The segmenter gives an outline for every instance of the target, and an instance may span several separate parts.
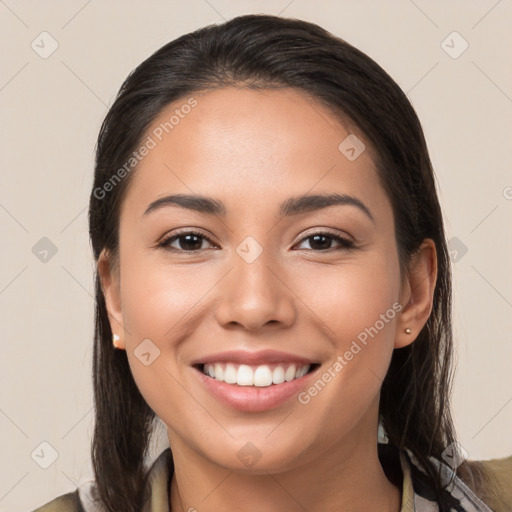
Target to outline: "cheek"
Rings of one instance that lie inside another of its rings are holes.
[[[211,287],[213,277],[206,267],[187,265],[166,264],[162,259],[143,257],[135,258],[128,260],[123,270],[121,295],[124,323],[129,332],[128,337],[133,344],[144,338],[154,339],[156,343],[165,339],[168,343],[179,337],[190,316]]]
[[[306,279],[302,277],[293,286],[306,308],[302,308],[307,316],[325,329],[326,333],[336,346],[337,351],[342,350],[361,333],[378,322],[378,327],[382,328],[380,315],[385,315],[385,331],[392,332],[387,327],[395,323],[396,311],[393,307],[399,296],[399,277],[398,264],[392,254],[388,256],[375,252],[340,265],[320,266],[312,265],[308,270]]]
[[[161,261],[157,264],[151,262],[152,257],[134,252],[121,263],[121,304],[126,337],[126,350],[129,364],[136,384],[147,403],[157,414],[167,410],[186,398],[180,396],[179,376],[177,372],[176,348],[190,333],[190,323],[194,318],[194,309],[208,290],[208,283],[189,267],[184,266],[179,269],[174,265],[165,265]]]
[[[322,390],[322,398],[314,401],[319,405],[329,403],[339,403],[339,397],[343,396],[343,403],[350,404],[354,408],[364,407],[378,391],[387,371],[394,347],[395,327],[401,306],[398,301],[399,293],[399,270],[394,258],[376,254],[351,265],[319,269],[311,274],[307,281],[303,281],[300,293],[303,300],[308,307],[303,309],[332,344],[331,356],[325,368],[331,372],[322,379],[328,389],[324,394],[322,382],[316,387]]]
[[[303,420],[313,430],[321,427],[326,440],[336,441],[341,431],[347,432],[355,425],[378,395],[393,353],[395,326],[401,307],[398,302],[399,280],[398,266],[393,264],[394,259],[376,256],[373,260],[367,258],[364,264],[336,268],[329,272],[324,269],[311,275],[311,280],[305,281],[301,292],[308,307],[306,311],[313,311],[316,324],[329,339],[332,345],[331,356],[316,380],[298,399],[304,406]]]

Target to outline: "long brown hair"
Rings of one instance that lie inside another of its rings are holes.
[[[300,20],[264,15],[244,15],[221,24],[204,27],[168,43],[140,64],[125,80],[101,127],[97,143],[94,181],[89,210],[90,235],[96,262],[103,248],[117,259],[120,204],[136,167],[111,187],[104,186],[128,160],[143,139],[150,124],[167,104],[200,91],[232,85],[254,88],[293,88],[306,93],[347,121],[356,125],[376,149],[379,178],[392,204],[400,266],[403,277],[411,257],[426,237],[434,240],[437,251],[438,274],[431,316],[413,344],[394,351],[388,372],[382,385],[379,413],[391,444],[397,448],[411,450],[427,471],[426,478],[434,489],[441,510],[448,510],[452,503],[429,456],[440,459],[443,451],[457,439],[449,406],[452,377],[451,272],[441,210],[436,191],[435,178],[420,122],[406,95],[386,72],[367,55],[317,25]],[[100,497],[107,512],[137,512],[142,507],[147,469],[144,464],[156,416],[146,403],[134,382],[125,352],[113,350],[111,330],[99,278],[96,272],[96,318],[93,369],[96,420],[91,451],[94,471]],[[458,467],[457,474],[474,488],[478,486],[479,471],[472,474],[467,462]]]

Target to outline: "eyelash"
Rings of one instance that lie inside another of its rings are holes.
[[[163,239],[158,245],[159,247],[172,252],[187,254],[196,254],[202,250],[187,251],[170,247],[170,243],[181,238],[183,238],[188,235],[193,235],[206,240],[211,244],[215,245],[210,239],[198,231],[190,230],[178,233]],[[345,250],[349,251],[357,248],[352,241],[344,237],[327,232],[315,232],[301,239],[299,243],[314,237],[317,236],[325,236],[337,242],[342,246],[337,249],[330,248],[322,250],[316,249],[308,250],[317,253],[324,253],[333,250]]]

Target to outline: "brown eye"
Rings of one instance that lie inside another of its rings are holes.
[[[332,241],[336,242],[342,247],[338,247],[337,250],[347,250],[355,248],[354,243],[346,238],[340,236],[327,233],[315,233],[304,238],[302,241],[310,240],[311,250],[320,252],[324,252],[330,249],[334,249],[331,246]]]
[[[193,231],[188,231],[186,232],[179,233],[166,238],[159,243],[158,246],[168,250],[176,252],[193,253],[202,250],[202,245],[205,240],[211,243],[209,239],[201,233]],[[170,245],[177,241],[178,243],[178,247]]]
[[[213,245],[210,239],[201,233],[194,231],[186,231],[167,237],[158,244],[158,246],[170,251],[185,253],[195,253],[205,249],[202,247],[204,240]],[[341,236],[327,233],[315,233],[304,238],[301,242],[309,241],[311,250],[317,252],[326,252],[330,250],[346,250],[355,249],[354,243],[350,240]],[[333,241],[339,244],[337,248],[332,246]],[[177,242],[177,246],[173,246],[174,243]]]

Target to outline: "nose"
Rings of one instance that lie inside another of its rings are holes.
[[[215,315],[219,324],[225,328],[240,326],[249,331],[256,331],[269,327],[278,328],[289,327],[295,322],[296,314],[296,298],[283,272],[275,265],[270,265],[270,261],[264,256],[264,252],[254,261],[249,263],[237,254],[234,255],[232,269],[221,282],[221,286],[217,289],[218,297],[216,303]]]

